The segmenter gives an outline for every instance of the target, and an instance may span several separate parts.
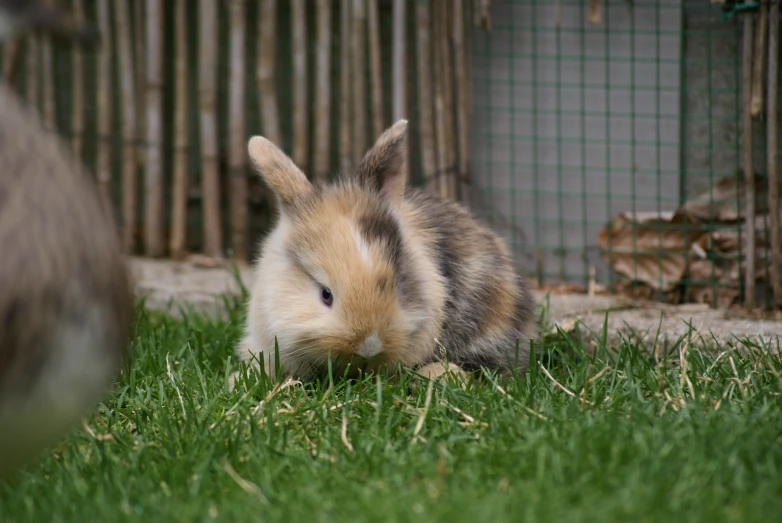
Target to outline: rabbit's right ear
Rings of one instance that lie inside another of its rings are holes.
[[[248,142],[248,153],[255,167],[266,183],[277,196],[284,207],[290,205],[296,199],[307,194],[312,190],[312,186],[304,174],[284,152],[266,138],[259,136],[254,136]]]
[[[404,169],[406,160],[405,151],[403,146],[408,124],[407,120],[401,119],[384,131],[373,146],[365,155],[356,169],[356,177],[365,185],[380,192],[389,201],[395,204],[399,204],[403,198],[405,187],[405,173]]]

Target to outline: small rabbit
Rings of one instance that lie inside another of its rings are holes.
[[[280,368],[286,374],[308,380],[325,370],[329,356],[339,372],[349,362],[351,369],[380,370],[383,364],[392,369],[398,363],[432,379],[450,369],[459,374],[485,366],[502,370],[515,366],[523,371],[528,364],[534,302],[525,280],[515,273],[507,248],[498,237],[471,217],[462,206],[419,189],[405,187],[403,143],[408,123],[402,119],[386,130],[364,157],[353,174],[329,185],[312,185],[291,160],[267,139],[257,136],[250,139],[248,149],[251,160],[278,199],[279,219],[262,244],[250,293],[245,334],[236,349],[241,359],[248,361],[262,358],[268,374],[275,375],[275,336],[278,343]]]
[[[126,354],[134,310],[131,281],[112,216],[102,202],[94,184],[55,134],[45,131],[34,112],[27,110],[4,84],[0,88],[0,268],[0,477],[5,477],[64,436],[100,400],[115,379]]]

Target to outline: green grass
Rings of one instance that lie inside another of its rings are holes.
[[[625,344],[614,353],[601,349],[589,355],[563,334],[545,341],[539,351],[546,357],[525,376],[501,382],[488,375],[464,389],[444,383],[420,387],[412,374],[391,385],[370,377],[352,382],[335,377],[322,383],[276,386],[265,379],[240,381],[239,391],[227,392],[227,376],[236,368],[230,352],[241,331],[242,310],[234,305],[226,322],[188,313],[182,320],[158,313],[141,312],[133,344],[133,356],[111,393],[83,427],[8,484],[0,484],[0,518],[1,522],[356,521],[589,521],[773,521],[782,519],[782,359],[744,341],[743,352],[697,350],[697,343],[672,346],[670,356],[653,362],[636,346]]]

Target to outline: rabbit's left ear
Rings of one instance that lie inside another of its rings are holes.
[[[356,169],[356,176],[361,183],[370,188],[379,192],[392,203],[396,205],[402,202],[405,184],[405,163],[406,159],[403,145],[407,129],[408,121],[403,119],[398,121],[384,132],[363,158]]]
[[[262,178],[277,196],[283,211],[294,203],[296,199],[307,194],[312,190],[312,186],[304,174],[285,153],[269,140],[261,136],[253,136],[248,143],[248,152],[254,166]]]

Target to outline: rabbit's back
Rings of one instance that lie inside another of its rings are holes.
[[[525,279],[516,273],[513,262],[502,240],[488,228],[473,218],[469,212],[459,204],[419,188],[411,188],[406,191],[406,214],[413,231],[424,240],[445,282],[446,289],[441,330],[438,341],[445,349],[449,361],[467,369],[475,369],[483,365],[490,367],[511,365],[526,369],[529,351],[529,338],[533,324],[534,301]],[[518,363],[516,352],[516,339],[518,339]]]

